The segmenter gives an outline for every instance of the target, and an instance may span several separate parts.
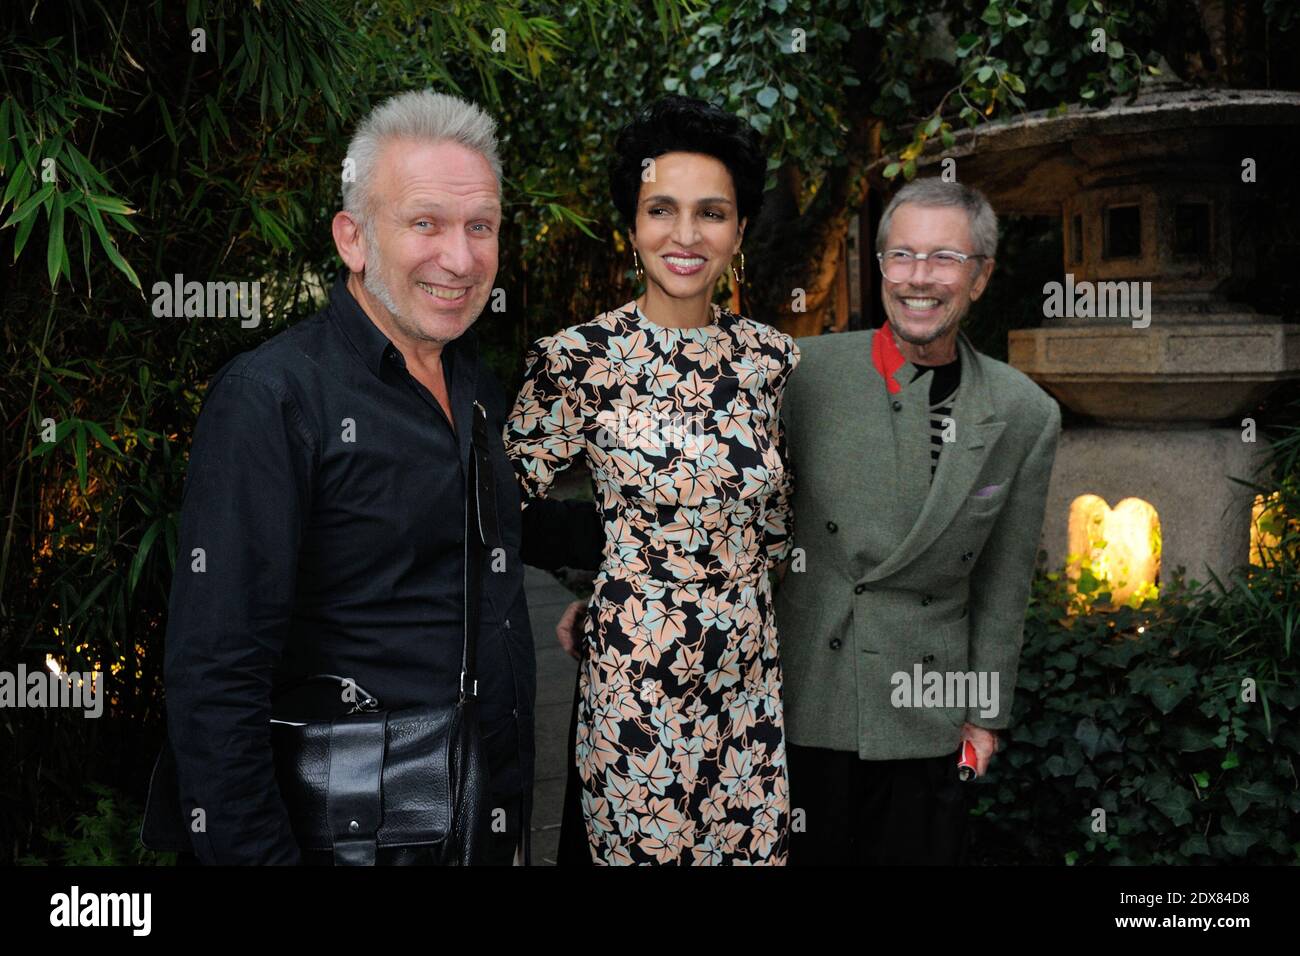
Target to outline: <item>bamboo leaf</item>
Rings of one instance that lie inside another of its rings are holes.
[[[128,279],[137,289],[141,289],[141,283],[136,273],[121,255],[108,234],[98,210],[92,202],[86,208],[101,245],[112,264],[125,274]]]
[[[55,191],[49,215],[50,219],[50,228],[47,246],[47,270],[51,288],[55,288],[60,274],[63,270],[67,258],[63,234],[64,210],[64,199],[61,191]]]
[[[24,247],[31,233],[36,222],[36,217],[30,217],[20,223],[17,229],[14,242],[14,250],[13,261],[16,262]]]
[[[146,560],[155,540],[162,531],[164,523],[163,519],[156,519],[145,532],[131,564],[128,579],[128,594],[133,594]]]
[[[36,209],[54,194],[55,188],[53,184],[48,184],[23,202],[3,225],[3,228],[19,223],[34,213]]]
[[[103,428],[97,423],[93,421],[87,420],[84,425],[96,439],[104,446],[111,450],[121,458],[122,452]]]
[[[79,421],[75,423],[74,440],[74,454],[78,475],[79,486],[83,494],[87,492],[88,482],[88,463],[86,433],[83,423]]]

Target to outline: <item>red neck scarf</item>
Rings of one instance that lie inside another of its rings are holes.
[[[896,343],[890,326],[887,321],[873,336],[872,349],[872,362],[876,370],[884,380],[889,394],[894,394],[900,391],[902,387],[896,380],[894,376],[906,362]]]

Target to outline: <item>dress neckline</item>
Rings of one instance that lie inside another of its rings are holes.
[[[710,303],[713,313],[713,320],[709,325],[688,327],[675,327],[658,324],[649,319],[633,299],[623,311],[631,310],[631,317],[637,326],[653,334],[669,337],[678,336],[688,339],[703,340],[719,334],[722,329],[722,309],[716,304]]]

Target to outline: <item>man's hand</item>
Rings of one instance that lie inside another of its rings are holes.
[[[563,613],[556,627],[556,635],[560,645],[568,655],[576,660],[580,659],[580,649],[584,618],[586,611],[587,601],[578,600],[570,604]]]
[[[961,730],[962,740],[971,742],[976,752],[977,776],[985,776],[990,758],[999,750],[999,739],[997,733],[968,723],[964,723]]]

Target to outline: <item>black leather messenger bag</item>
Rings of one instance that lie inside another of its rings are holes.
[[[348,678],[329,674],[315,675],[278,690],[272,701],[271,736],[277,779],[295,837],[302,851],[330,851],[336,866],[423,861],[463,866],[475,862],[487,788],[478,713],[476,661],[484,548],[500,546],[485,409],[474,402],[464,536],[464,631],[459,691],[455,703],[383,710],[379,699]],[[140,842],[149,850],[191,851],[186,817],[181,810],[173,755],[166,741],[153,770]]]

